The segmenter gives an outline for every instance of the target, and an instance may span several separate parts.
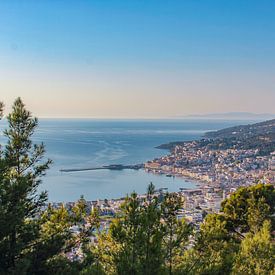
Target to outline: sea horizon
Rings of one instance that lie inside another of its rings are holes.
[[[140,194],[144,194],[150,181],[158,188],[166,188],[170,191],[179,191],[179,188],[196,188],[197,182],[181,178],[166,177],[166,175],[156,175],[148,173],[143,170],[129,170],[115,171],[107,170],[61,173],[59,169],[86,168],[114,164],[140,164],[166,154],[168,151],[155,148],[164,143],[192,140],[201,138],[205,132],[224,128],[250,122],[251,121],[213,120],[159,120],[120,120],[114,119],[110,120],[86,119],[61,119],[55,118],[47,119],[39,119],[39,125],[33,139],[35,143],[44,143],[46,147],[46,157],[53,159],[53,164],[43,179],[39,191],[48,190],[49,202],[61,202],[76,201],[82,194],[87,200],[108,199],[114,199],[124,197],[134,191]],[[6,122],[1,121],[1,127],[5,127]]]

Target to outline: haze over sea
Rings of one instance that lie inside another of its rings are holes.
[[[151,160],[168,152],[164,150],[154,148],[161,144],[176,141],[193,140],[201,137],[206,131],[219,129],[241,124],[246,124],[250,121],[201,120],[124,120],[68,119],[40,119],[38,129],[34,137],[35,143],[45,142],[47,155],[54,163],[41,184],[40,190],[48,190],[50,201],[76,201],[82,194],[88,200],[119,198],[134,191],[141,193],[145,193],[148,183],[153,182],[157,188],[166,188],[170,191],[177,191],[181,188],[195,188],[197,183],[182,179],[151,174],[141,170],[125,170],[119,171],[103,170],[66,173],[60,173],[60,169],[96,167],[111,164],[136,164]],[[5,127],[6,123],[1,121],[1,128]],[[1,142],[4,138],[0,137]]]

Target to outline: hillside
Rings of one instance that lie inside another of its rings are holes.
[[[216,131],[207,132],[204,137],[211,138],[229,138],[231,137],[240,139],[253,137],[254,136],[260,136],[258,135],[265,136],[269,136],[273,134],[275,134],[275,119],[274,119],[262,122],[253,124],[236,126]]]
[[[204,138],[198,141],[198,147],[202,147],[207,146],[208,149],[217,150],[230,149],[228,148],[242,149],[246,150],[249,149],[259,149],[259,155],[267,155],[274,151],[275,151],[275,119],[253,124],[236,126],[216,131],[207,132],[204,137]],[[182,145],[186,142],[180,142],[180,141],[161,145],[156,148],[162,149],[166,149],[171,150],[177,145]]]
[[[267,121],[248,125],[242,125],[228,128],[217,131],[209,132],[204,135],[209,140],[209,144],[207,145],[209,149],[226,149],[230,148],[243,149],[259,149],[259,155],[267,155],[275,150],[275,119]]]

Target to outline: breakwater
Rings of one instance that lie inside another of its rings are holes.
[[[120,170],[129,169],[138,170],[144,168],[144,164],[127,165],[117,164],[113,164],[111,165],[107,165],[98,167],[82,168],[78,168],[64,169],[60,169],[60,172],[78,172],[85,171],[102,170]]]

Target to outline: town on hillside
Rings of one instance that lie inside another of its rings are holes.
[[[194,141],[182,142],[161,145],[160,148],[169,148],[170,153],[166,155],[144,163],[144,168],[147,172],[152,173],[163,174],[167,176],[187,178],[199,183],[197,189],[188,189],[182,188],[177,193],[184,199],[184,207],[177,214],[178,219],[184,219],[198,228],[206,215],[209,213],[219,213],[221,206],[221,202],[228,197],[241,186],[249,186],[259,182],[266,184],[268,183],[275,184],[275,120],[247,126],[239,126],[215,132],[207,133],[203,139]],[[88,212],[97,209],[100,215],[101,230],[108,228],[113,218],[121,212],[121,205],[125,200],[125,198],[115,198],[113,199],[99,199],[95,201],[86,201]],[[82,257],[81,249],[69,252],[68,258]],[[167,188],[163,188],[155,191],[155,196],[161,197],[167,192]],[[76,202],[68,202],[64,205],[69,211],[73,208]],[[72,229],[75,234],[79,234],[79,226],[77,225]],[[141,201],[146,201],[146,195],[139,194],[138,196]],[[63,203],[54,203],[53,207],[59,208]],[[97,242],[95,238],[92,242]]]

